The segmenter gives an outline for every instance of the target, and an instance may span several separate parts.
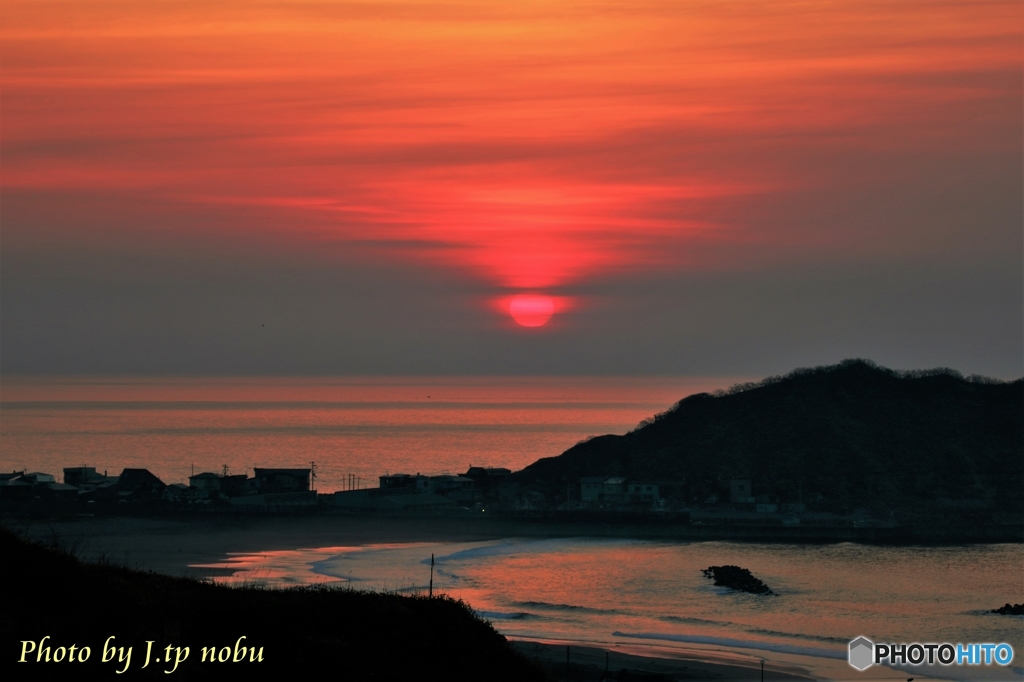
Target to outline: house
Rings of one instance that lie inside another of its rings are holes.
[[[584,477],[580,479],[581,501],[585,503],[591,502],[592,503],[600,501],[605,477]]]
[[[605,502],[618,503],[625,502],[626,484],[627,479],[623,477],[610,477],[605,480],[602,486],[601,500]]]
[[[751,480],[747,479],[732,479],[730,482],[730,502],[735,503],[754,503],[756,498],[752,494]]]
[[[511,470],[503,467],[475,467],[471,466],[463,476],[474,481],[475,487],[481,491],[486,497],[491,498],[498,496],[498,491],[503,482],[507,482],[507,478],[512,474]]]
[[[191,489],[190,487],[180,483],[174,483],[168,485],[165,489],[162,495],[163,499],[175,502],[181,502],[186,500],[189,498]]]
[[[470,478],[477,481],[488,479],[498,479],[512,474],[511,470],[503,467],[475,467],[471,466],[463,476]]]
[[[380,486],[381,489],[404,489],[410,492],[419,493],[425,493],[430,492],[430,486],[429,477],[419,474],[413,475],[402,473],[391,475],[379,476]]]
[[[258,482],[259,492],[263,494],[298,492],[310,492],[310,478],[311,468],[254,468],[254,477]]]
[[[23,480],[24,471],[16,471],[9,474],[6,473],[0,474],[0,499],[5,501],[20,500],[25,500],[31,498],[33,486],[30,482]]]
[[[55,478],[53,475],[40,472],[29,472],[31,473],[26,473],[21,476],[21,480],[32,485],[42,485],[56,482]]]
[[[37,486],[36,491],[42,499],[53,502],[73,503],[78,501],[78,490],[75,486],[53,482],[47,482]]]
[[[137,498],[157,498],[161,496],[166,486],[160,479],[146,469],[136,468],[125,468],[117,479],[118,496],[124,498],[129,496]]]
[[[657,484],[642,482],[632,482],[627,484],[627,496],[630,502],[635,503],[653,503],[659,501],[659,487]]]
[[[429,481],[431,493],[466,502],[474,501],[483,497],[477,488],[473,479],[463,476],[443,474],[430,477]]]
[[[106,471],[102,474],[97,473],[94,467],[67,467],[63,468],[63,480],[65,484],[72,485],[81,488],[84,486],[97,486],[104,483],[117,483],[117,477],[108,477]]]
[[[250,481],[255,482],[254,478],[249,480],[245,474],[239,474],[235,475],[224,475],[220,477],[220,493],[227,497],[234,497],[248,494]]]
[[[209,472],[204,472],[189,477],[189,488],[193,496],[200,499],[210,499],[215,498],[219,495],[220,491],[221,476],[215,473]]]

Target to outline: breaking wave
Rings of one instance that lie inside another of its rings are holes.
[[[770,651],[782,653],[843,660],[847,660],[847,654],[845,650],[839,650],[788,645],[768,642],[741,640],[737,639],[695,635],[682,635],[663,633],[630,633],[615,631],[612,636],[632,638],[715,645],[728,647]]]

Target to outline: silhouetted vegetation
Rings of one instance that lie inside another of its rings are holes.
[[[729,479],[751,479],[754,494],[783,503],[803,502],[813,511],[849,513],[859,508],[904,524],[987,524],[1003,515],[1018,516],[1024,507],[1024,381],[1005,382],[974,376],[966,378],[949,369],[897,373],[863,360],[848,360],[834,366],[806,369],[725,390],[688,396],[670,410],[652,417],[624,436],[606,435],[578,444],[558,457],[541,459],[515,475],[518,481],[556,491],[585,476],[624,476],[634,480],[683,481],[681,503],[701,502],[713,495],[728,501]]]
[[[114,566],[82,563],[68,550],[58,551],[23,541],[7,531],[0,530],[0,554],[4,562],[5,589],[0,612],[4,667],[21,674],[17,679],[108,679],[150,676],[162,679],[233,679],[251,675],[255,679],[304,679],[385,680],[435,679],[452,680],[544,680],[545,672],[515,652],[502,636],[461,602],[446,598],[370,593],[318,586],[288,589],[232,588]],[[112,636],[111,646],[132,647],[131,661],[124,676],[114,674],[126,664],[102,660],[104,644]],[[28,654],[26,663],[18,663],[25,640],[38,644],[45,637],[51,662],[36,662],[37,651]],[[189,648],[189,655],[171,676],[163,672],[174,665],[164,660],[167,645]],[[68,646],[92,648],[87,662],[68,662]],[[218,662],[202,661],[203,648],[216,647]],[[153,641],[152,662],[143,670],[148,640]],[[247,649],[237,663],[239,645]]]

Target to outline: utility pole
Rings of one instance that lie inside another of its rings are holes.
[[[431,557],[431,561],[430,578],[429,587],[428,598],[432,598],[432,591],[433,579],[434,565],[435,561],[434,559],[434,555],[432,552]]]

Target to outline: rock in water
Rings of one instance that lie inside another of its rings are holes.
[[[1024,604],[1013,604],[1007,603],[1002,607],[992,610],[992,613],[996,613],[1004,615],[1024,615]]]
[[[732,565],[712,566],[702,571],[706,578],[714,578],[714,584],[755,594],[774,594],[768,586],[752,575],[748,569]]]

